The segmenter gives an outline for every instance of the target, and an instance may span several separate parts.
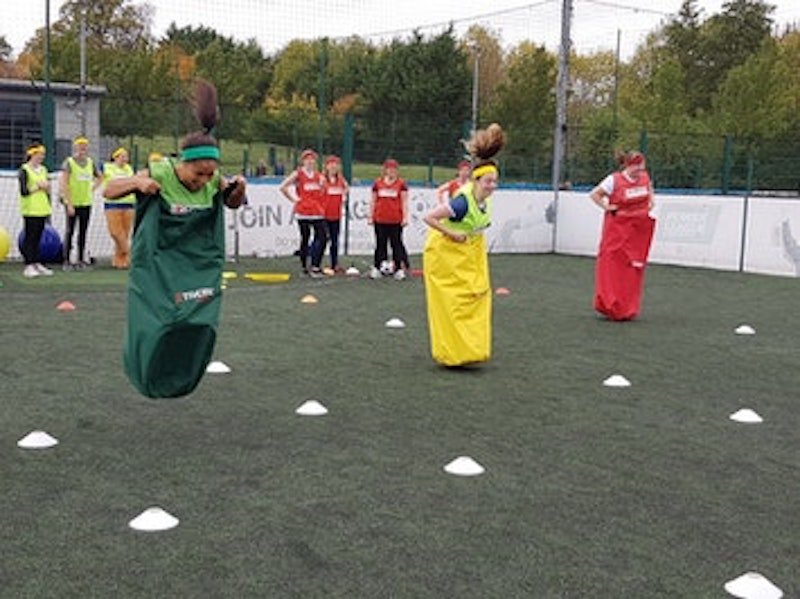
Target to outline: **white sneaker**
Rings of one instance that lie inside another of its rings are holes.
[[[53,271],[42,264],[41,263],[37,263],[34,265],[39,274],[43,275],[44,276],[51,276],[53,275]]]
[[[369,277],[374,280],[380,279],[383,276],[378,268],[373,266],[370,271],[369,273]]]
[[[395,272],[393,276],[395,280],[400,281],[402,281],[406,279],[406,274],[405,269],[400,269]]]
[[[23,276],[26,278],[34,278],[39,277],[41,273],[38,270],[34,264],[28,264],[23,271]]]

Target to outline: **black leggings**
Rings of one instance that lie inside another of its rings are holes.
[[[330,245],[331,267],[335,269],[338,265],[338,251],[340,227],[340,220],[326,220],[327,231],[329,236]]]
[[[40,217],[28,216],[24,217],[24,228],[25,234],[22,252],[25,264],[35,264],[40,262],[39,249],[41,239],[47,219],[45,216]]]
[[[64,262],[69,262],[72,248],[72,240],[75,227],[75,221],[78,220],[78,258],[79,262],[85,262],[86,231],[87,232],[91,210],[91,206],[75,207],[75,214],[72,216],[67,216],[67,225],[64,244]]]
[[[300,243],[299,256],[303,270],[307,268],[307,261],[309,249],[309,243],[312,227],[314,231],[314,241],[311,245],[311,264],[313,268],[319,269],[321,264],[322,255],[325,249],[327,236],[325,219],[297,219],[300,230],[301,238]]]
[[[387,243],[391,246],[392,256],[396,268],[409,268],[408,255],[402,239],[403,227],[401,224],[383,224],[375,223],[376,245],[374,256],[374,267],[379,268],[382,262],[388,259]]]

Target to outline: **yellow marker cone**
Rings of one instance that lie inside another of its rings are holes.
[[[300,302],[304,304],[316,304],[320,301],[314,296],[309,294],[310,295],[306,295],[301,298]]]

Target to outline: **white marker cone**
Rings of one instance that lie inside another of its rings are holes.
[[[147,509],[129,522],[129,527],[135,530],[149,532],[154,532],[168,530],[178,525],[179,520],[158,506],[154,506]]]
[[[734,330],[735,334],[740,335],[755,335],[756,333],[755,329],[751,326],[746,324],[742,324]]]
[[[222,361],[213,361],[207,365],[206,371],[207,373],[220,374],[224,374],[229,373],[233,370]]]
[[[327,414],[328,412],[327,408],[322,404],[315,400],[309,400],[304,403],[295,410],[296,414],[307,416],[321,416]]]
[[[309,294],[304,296],[303,296],[300,301],[301,303],[306,304],[316,304],[319,300],[314,296]]]
[[[351,276],[359,276],[360,272],[356,267],[352,266],[348,268],[347,268],[345,272],[346,275]]]
[[[406,325],[401,319],[397,318],[391,318],[390,320],[386,321],[385,326],[388,328],[404,328]]]
[[[763,422],[763,418],[753,410],[748,408],[744,408],[737,411],[729,416],[730,419],[738,422],[745,423],[759,423]]]
[[[20,448],[27,449],[44,449],[52,447],[58,444],[59,441],[44,431],[35,430],[31,432],[27,435],[19,440],[17,444]]]
[[[627,387],[631,386],[630,381],[623,376],[618,374],[613,374],[603,381],[603,385],[611,387]]]
[[[756,572],[748,572],[724,584],[724,589],[730,594],[741,599],[780,599],[784,595],[783,591],[762,575]]]
[[[476,476],[485,472],[485,468],[469,456],[460,456],[455,459],[443,467],[445,471],[451,474],[459,476]]]

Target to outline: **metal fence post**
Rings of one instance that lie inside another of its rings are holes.
[[[354,148],[354,118],[352,113],[345,114],[342,151],[342,161],[343,175],[348,182],[352,185],[352,168]],[[350,198],[347,197],[345,203],[345,220],[344,243],[344,254],[348,256],[349,252],[350,224],[351,217],[350,208]]]
[[[727,134],[724,139],[723,156],[723,160],[721,176],[721,189],[723,194],[727,195],[729,191],[732,166],[732,137]]]

